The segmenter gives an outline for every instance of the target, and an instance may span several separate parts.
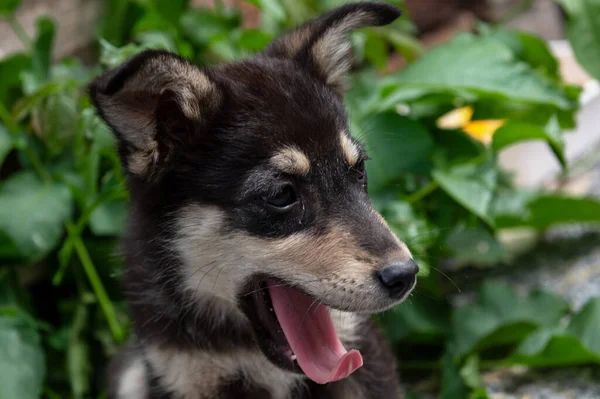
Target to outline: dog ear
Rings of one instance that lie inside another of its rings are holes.
[[[358,3],[350,3],[337,8],[285,34],[270,44],[265,50],[265,54],[271,57],[292,59],[306,67],[339,94],[344,95],[346,76],[351,66],[351,44],[349,33],[355,29],[370,26],[380,26],[389,24],[401,15],[400,9],[389,4],[376,2],[360,2]]]
[[[177,146],[189,141],[198,125],[206,122],[218,107],[221,95],[217,87],[207,74],[180,57],[166,51],[148,50],[135,56],[117,68],[101,75],[90,86],[90,96],[100,115],[113,130],[119,143],[119,150],[124,167],[133,175],[148,179],[157,175],[173,157]]]

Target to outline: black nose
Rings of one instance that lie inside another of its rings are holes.
[[[390,265],[385,266],[376,272],[376,274],[378,279],[388,291],[391,297],[400,299],[413,287],[419,269],[415,262],[411,258],[411,260],[400,262],[396,262]]]

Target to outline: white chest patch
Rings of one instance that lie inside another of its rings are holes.
[[[145,348],[146,357],[161,379],[161,383],[168,389],[176,393],[183,399],[205,399],[212,398],[223,382],[229,378],[234,378],[241,372],[247,381],[251,381],[269,390],[274,399],[286,399],[294,387],[302,381],[302,376],[286,372],[274,366],[260,353],[242,350],[227,354],[206,352],[186,352],[156,347]]]
[[[129,365],[122,375],[118,386],[117,395],[118,399],[146,399],[148,396],[148,391],[145,364],[141,358],[137,358]]]

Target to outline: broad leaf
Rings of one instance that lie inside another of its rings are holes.
[[[248,0],[248,2],[260,9],[267,16],[277,21],[283,21],[286,16],[285,10],[281,4],[279,0]]]
[[[4,160],[13,147],[13,143],[10,134],[4,125],[0,124],[0,168]]]
[[[52,60],[53,43],[55,31],[55,25],[52,19],[43,17],[37,20],[37,35],[33,47],[33,68],[37,78],[42,82],[46,81],[50,75],[50,67]]]
[[[20,310],[15,315],[0,315],[0,398],[38,399],[41,395],[42,385],[45,375],[45,365],[44,352],[41,345],[39,334]]]
[[[229,34],[231,31],[239,26],[239,13],[233,10],[227,12],[218,14],[213,10],[206,8],[199,8],[197,9],[191,9],[187,11],[182,15],[180,23],[184,33],[188,36],[193,43],[199,46],[207,46],[212,39],[222,34]]]
[[[532,191],[520,190],[505,191],[495,199],[490,213],[499,228],[520,227],[528,226],[538,229],[545,229],[554,225],[571,223],[594,224],[600,224],[600,201],[592,198],[585,198],[569,197],[557,194],[536,193]]]
[[[102,236],[117,236],[123,233],[127,216],[127,204],[125,200],[114,200],[112,201],[104,202],[93,211],[90,217],[90,228],[95,235]]]
[[[549,328],[543,328],[527,337],[521,344],[516,351],[508,360],[513,363],[536,367],[551,367],[581,365],[591,363],[595,363],[600,364],[600,353],[596,353],[583,346],[580,340],[574,336],[570,334],[560,330]]]
[[[22,259],[33,261],[44,256],[57,245],[62,235],[64,222],[72,216],[73,206],[70,190],[64,185],[59,183],[44,183],[33,172],[25,171],[14,174],[0,186],[0,232],[10,238],[16,246]]]
[[[0,61],[0,76],[2,77],[0,80],[0,103],[4,104],[8,109],[16,99],[14,95],[19,93],[21,88],[21,74],[30,68],[32,61],[30,56],[19,54],[12,56]]]
[[[545,127],[538,125],[529,123],[514,121],[509,121],[501,127],[494,133],[492,145],[495,151],[499,151],[504,148],[522,141],[539,140],[543,140],[547,142],[563,167],[567,166],[564,154],[564,143],[560,127],[556,118],[552,118]]]
[[[434,228],[424,215],[420,215],[415,213],[411,205],[405,202],[385,200],[379,201],[375,196],[374,201],[375,205],[379,210],[390,226],[392,230],[397,236],[401,240],[407,244],[411,251],[421,251],[433,244],[439,235],[439,231]]]
[[[493,225],[493,221],[489,216],[488,210],[491,203],[496,186],[497,172],[491,159],[481,164],[465,164],[454,167],[448,170],[434,170],[432,174],[442,189],[456,201],[470,211],[478,216],[488,224]]]
[[[442,357],[442,377],[440,398],[444,399],[468,398],[468,389],[460,374],[459,365],[452,353],[448,352]]]
[[[555,79],[559,79],[560,75],[558,62],[550,50],[546,41],[541,38],[525,32],[518,32],[516,34],[520,42],[522,51],[518,52],[517,56],[537,70],[541,70],[549,76]]]
[[[454,353],[459,357],[470,353],[475,350],[500,345],[517,344],[538,327],[545,326],[554,326],[569,308],[566,302],[560,298],[544,292],[536,291],[525,297],[520,297],[505,283],[487,281],[482,285],[479,296],[476,302],[456,310],[453,316],[453,334],[452,345]]]
[[[507,254],[505,249],[501,243],[487,230],[480,227],[475,229],[470,228],[468,229],[463,228],[455,230],[446,238],[445,246],[455,259],[462,264],[489,266],[497,264],[507,259]]]
[[[241,34],[239,38],[237,43],[240,48],[246,50],[253,52],[261,51],[273,40],[273,36],[267,33],[260,30],[254,29],[245,29]]]
[[[136,40],[140,43],[142,47],[147,48],[158,49],[162,49],[173,52],[176,52],[176,44],[171,34],[167,32],[159,31],[146,31],[140,33],[136,35]]]
[[[472,355],[467,358],[459,372],[460,376],[464,382],[472,391],[470,395],[469,394],[470,399],[487,399],[489,398],[486,391],[485,386],[480,374],[479,365],[479,357],[476,355]]]
[[[176,24],[180,17],[189,6],[190,0],[158,0],[154,3],[156,4],[156,9],[161,18],[171,23]]]
[[[544,367],[557,366],[580,365],[590,363],[600,364],[600,298],[593,298],[572,318],[566,329],[552,328],[543,328],[528,337],[519,347],[510,360],[516,363]]]
[[[147,49],[148,47],[131,44],[121,47],[114,46],[106,40],[100,39],[101,52],[100,59],[100,64],[107,68],[114,68],[120,65],[127,60],[137,54]]]
[[[600,297],[596,297],[588,301],[584,307],[576,314],[570,322],[566,332],[568,332],[580,339],[581,343],[587,348],[600,356]]]
[[[565,10],[568,17],[567,26],[567,34],[576,57],[579,63],[596,79],[600,79],[600,20],[597,15],[600,15],[600,0],[558,0]]]
[[[365,49],[364,50],[366,59],[378,68],[385,68],[387,63],[388,53],[387,43],[378,35],[372,32],[367,32],[366,37]]]
[[[407,341],[414,342],[428,342],[441,340],[440,338],[448,336],[450,329],[450,310],[447,303],[429,298],[418,293],[412,296],[410,300],[378,316],[378,319],[383,328],[387,338],[392,345],[401,345]]]
[[[16,10],[19,6],[21,2],[21,0],[1,0],[0,3],[0,17],[9,17],[14,14]]]
[[[499,28],[495,29],[488,26],[481,26],[480,33],[497,40],[509,47],[516,57],[530,65],[535,70],[557,81],[560,79],[558,62],[552,53],[546,41],[538,37],[526,32],[515,31]]]
[[[394,113],[382,113],[367,119],[369,123],[365,126],[366,132],[366,145],[371,159],[367,164],[370,191],[375,192],[393,182],[400,174],[408,172],[425,172],[429,166],[429,157],[433,150],[434,144],[430,134],[420,123]],[[356,136],[362,136],[361,132],[353,132]]]
[[[569,109],[577,106],[564,92],[550,80],[537,73],[527,64],[517,59],[509,47],[490,37],[478,37],[468,34],[461,34],[449,42],[426,53],[418,60],[405,69],[386,79],[383,91],[394,97],[396,91],[426,89],[432,92],[459,91],[470,92],[484,98],[492,98],[544,105],[549,105],[562,109]]]

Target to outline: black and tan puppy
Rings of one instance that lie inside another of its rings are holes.
[[[367,316],[401,302],[415,286],[417,269],[406,246],[395,237],[367,197],[364,148],[349,135],[346,115],[342,102],[346,75],[351,65],[349,33],[356,28],[389,24],[399,16],[399,10],[385,3],[350,3],[283,35],[259,55],[243,61],[203,70],[174,55],[160,51],[147,51],[99,77],[91,86],[91,97],[101,116],[115,132],[131,195],[131,211],[124,247],[127,264],[125,282],[134,330],[133,342],[112,362],[109,381],[110,398],[366,398],[386,399],[399,397],[394,360]]]

